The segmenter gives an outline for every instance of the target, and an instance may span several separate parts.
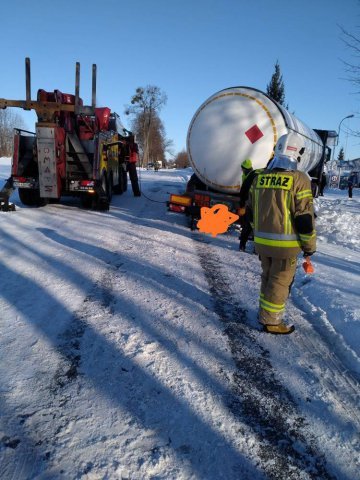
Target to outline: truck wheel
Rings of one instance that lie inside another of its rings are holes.
[[[41,198],[40,195],[39,189],[27,189],[19,188],[19,197],[22,203],[27,206],[36,206],[38,207],[47,205],[49,201],[45,198]]]
[[[33,206],[35,205],[34,200],[32,194],[31,196],[32,191],[28,189],[20,188],[18,190],[20,200],[24,205],[29,206]]]
[[[82,194],[80,198],[81,206],[86,209],[90,209],[92,207],[93,201],[93,197],[89,194]]]

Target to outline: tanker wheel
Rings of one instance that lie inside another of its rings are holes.
[[[196,224],[195,220],[196,220],[194,216],[191,216],[190,223],[190,227],[191,231],[195,231],[196,229]]]

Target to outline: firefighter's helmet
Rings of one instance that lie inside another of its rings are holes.
[[[241,168],[245,170],[251,170],[252,168],[252,163],[250,159],[245,159],[241,164]]]
[[[279,155],[289,157],[293,159],[297,162],[300,162],[301,158],[305,151],[304,141],[300,135],[292,132],[281,136],[278,141],[275,148],[275,156]]]

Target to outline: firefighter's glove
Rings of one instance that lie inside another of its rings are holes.
[[[307,274],[313,274],[315,270],[311,262],[311,259],[309,254],[305,255],[304,254],[304,259],[303,266],[304,272]]]
[[[240,217],[244,216],[246,212],[246,208],[244,207],[240,207],[237,212],[237,213],[239,216]]]

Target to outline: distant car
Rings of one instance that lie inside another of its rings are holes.
[[[154,169],[154,163],[148,163],[146,168],[148,169],[146,170]]]

